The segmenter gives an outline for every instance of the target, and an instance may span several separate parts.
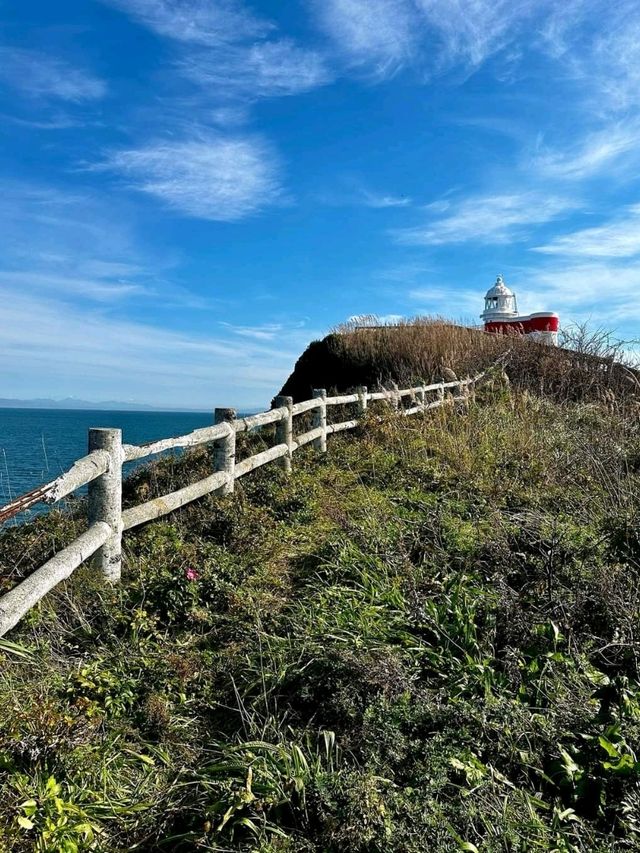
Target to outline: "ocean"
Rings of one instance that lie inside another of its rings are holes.
[[[50,481],[66,470],[79,458],[87,454],[87,432],[90,427],[110,427],[123,429],[123,442],[134,444],[187,433],[213,423],[213,413],[183,412],[150,412],[0,408],[0,506],[40,484]],[[130,463],[124,470],[131,470],[136,463]]]

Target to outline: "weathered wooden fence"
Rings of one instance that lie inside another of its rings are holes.
[[[21,618],[51,590],[90,557],[108,582],[116,582],[121,574],[123,532],[165,515],[209,493],[229,494],[233,492],[235,480],[272,461],[278,460],[286,472],[291,471],[293,453],[308,443],[320,452],[325,452],[329,435],[356,428],[371,401],[385,400],[404,415],[412,415],[444,405],[448,401],[468,401],[482,375],[462,380],[374,392],[360,386],[356,393],[328,397],[324,389],[315,390],[312,399],[294,404],[291,397],[277,397],[273,410],[237,419],[235,409],[219,408],[215,410],[214,425],[196,430],[186,435],[159,440],[138,446],[122,443],[121,429],[89,429],[88,454],[55,480],[23,495],[0,509],[0,523],[41,502],[53,504],[88,484],[88,529],[0,599],[0,637],[15,626]],[[194,447],[214,443],[214,471],[206,478],[169,494],[122,511],[122,463],[143,459],[170,449]],[[276,445],[240,461],[236,461],[236,434],[275,423]],[[357,417],[346,421],[328,424],[327,411],[332,406],[354,405]],[[312,411],[312,429],[294,437],[294,417]]]

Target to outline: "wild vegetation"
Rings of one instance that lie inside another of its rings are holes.
[[[209,498],[126,537],[126,568],[122,584],[106,589],[87,567],[47,598],[0,647],[0,851],[259,851],[263,853],[409,853],[464,851],[619,851],[640,847],[640,643],[640,426],[633,406],[555,400],[512,388],[497,374],[464,414],[450,407],[405,420],[390,412],[378,421],[373,415],[357,435],[335,437],[326,456],[298,453],[291,478],[273,466],[239,482],[234,496]],[[57,513],[4,533],[0,547],[0,585],[10,586],[74,533],[81,519]],[[144,498],[210,468],[208,452],[199,450],[140,471],[128,484],[129,500]]]
[[[343,325],[323,339],[312,343],[302,355],[280,393],[290,395],[297,401],[309,398],[314,388],[336,389],[339,393],[362,384],[373,390],[395,382],[404,387],[420,383],[427,377],[436,382],[440,377],[451,378],[450,370],[460,378],[476,374],[501,359],[507,364],[510,378],[515,387],[564,401],[568,399],[584,401],[640,400],[640,372],[632,364],[627,354],[634,349],[602,329],[594,329],[585,324],[568,325],[561,332],[560,348],[535,345],[521,336],[494,335],[437,318],[423,317],[392,325],[377,325],[374,318],[363,318],[357,323]]]

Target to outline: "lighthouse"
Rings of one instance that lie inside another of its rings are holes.
[[[509,320],[518,317],[518,313],[516,296],[505,284],[502,275],[499,274],[494,285],[488,290],[485,296],[485,309],[481,316],[486,325],[489,321]]]
[[[546,344],[557,345],[559,325],[559,316],[554,312],[542,312],[526,315],[520,315],[518,311],[516,295],[505,283],[502,275],[498,275],[495,284],[486,292],[484,311],[480,316],[484,323],[484,330],[488,333],[525,335]]]

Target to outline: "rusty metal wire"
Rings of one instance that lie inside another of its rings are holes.
[[[56,481],[51,482],[37,487],[0,508],[0,524],[29,509],[40,502],[47,502],[51,490]]]

